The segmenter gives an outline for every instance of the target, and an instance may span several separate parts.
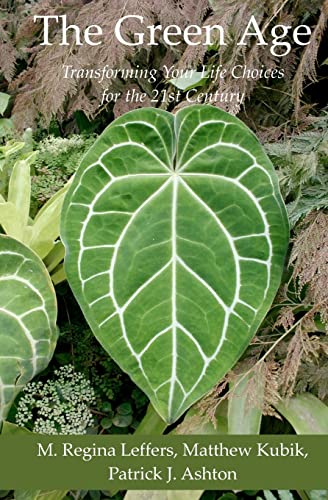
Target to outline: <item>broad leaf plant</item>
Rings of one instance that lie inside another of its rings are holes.
[[[16,396],[29,381],[38,373],[47,367],[53,354],[57,338],[57,305],[54,289],[49,275],[44,265],[38,256],[23,244],[8,236],[0,235],[0,378],[0,422],[6,418],[9,410]]]
[[[202,105],[184,108],[174,115],[158,109],[141,109],[127,113],[112,123],[99,138],[84,158],[65,199],[62,220],[62,239],[66,247],[66,273],[73,291],[95,335],[107,351],[144,391],[161,417],[168,423],[176,421],[183,412],[213,387],[240,357],[258,328],[272,302],[279,285],[288,241],[288,221],[272,165],[252,132],[238,119],[214,107]]]

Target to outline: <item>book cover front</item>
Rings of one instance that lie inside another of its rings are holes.
[[[18,1],[0,0],[0,464],[0,498],[22,500],[199,499],[325,500],[328,496],[325,458],[328,441],[328,363],[327,356],[328,292],[328,200],[327,1],[179,0],[116,0]]]

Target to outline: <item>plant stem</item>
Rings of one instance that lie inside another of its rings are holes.
[[[146,436],[153,435],[162,435],[167,425],[161,418],[151,404],[149,404],[147,410],[146,414],[134,433],[134,435],[142,435]],[[110,490],[111,496],[115,496],[119,491],[119,488],[114,490]]]
[[[161,418],[151,404],[149,404],[146,414],[133,435],[162,435],[167,425]]]

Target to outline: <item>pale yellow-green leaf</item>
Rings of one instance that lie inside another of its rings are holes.
[[[47,202],[37,215],[34,221],[33,228],[33,234],[30,243],[31,248],[36,251],[41,258],[45,258],[51,249],[50,247],[45,254],[45,248],[42,254],[38,253],[41,251],[39,244],[41,242],[45,243],[52,242],[52,248],[59,235],[60,219],[62,206],[67,189],[68,189],[69,183],[68,183]]]
[[[8,202],[12,203],[16,208],[16,209],[19,214],[21,223],[23,227],[28,225],[30,208],[31,188],[30,163],[29,158],[17,161],[15,164],[10,178],[8,192]]]
[[[18,212],[14,204],[8,202],[0,203],[0,224],[7,235],[8,235],[22,242],[23,236],[23,225]]]
[[[53,271],[63,260],[65,255],[65,248],[61,241],[59,240],[57,241],[56,241],[52,249],[48,254],[44,260],[44,262],[47,268],[49,273]]]
[[[25,142],[8,141],[5,145],[0,147],[0,151],[6,158],[11,155],[14,154],[20,150],[25,146]]]
[[[64,281],[66,281],[67,278],[66,275],[63,265],[61,265],[55,273],[51,275],[52,282],[56,285]]]
[[[161,435],[164,431],[168,425],[160,417],[155,410],[153,406],[149,403],[146,414],[138,426],[134,434],[137,435]]]
[[[40,258],[43,259],[50,253],[53,248],[54,244],[54,240],[34,240],[33,226],[29,229],[31,229],[31,233],[30,238],[28,243],[27,243]]]
[[[21,241],[28,246],[31,239],[33,233],[32,228],[32,226],[30,225],[26,225],[22,230],[22,236]],[[30,224],[30,218],[29,220],[29,224]]]

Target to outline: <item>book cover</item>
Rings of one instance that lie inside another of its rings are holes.
[[[328,431],[327,327],[328,315],[328,213],[327,0],[262,2],[233,0],[130,0],[0,1],[0,426],[0,498],[21,500],[46,499],[203,499],[324,500],[328,494],[325,459]]]

